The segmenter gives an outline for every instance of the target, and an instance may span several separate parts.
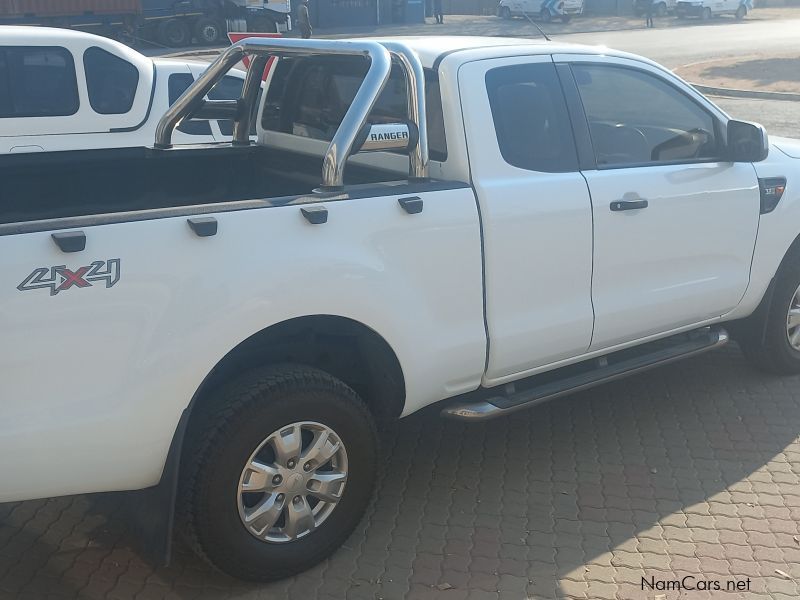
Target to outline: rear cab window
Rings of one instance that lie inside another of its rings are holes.
[[[555,67],[552,63],[535,63],[514,65],[492,69],[485,74],[486,86],[499,147],[504,160],[510,165],[527,170],[545,172],[570,172],[578,170],[578,160],[569,116]]]
[[[90,105],[95,112],[109,115],[124,114],[130,111],[134,102],[139,81],[139,71],[133,64],[98,47],[90,47],[84,52],[83,59]]]
[[[78,112],[79,106],[78,88],[74,61],[72,55],[66,48],[54,46],[1,46],[0,51],[0,118],[39,117],[71,116]]]
[[[262,117],[262,127],[266,130],[286,133],[318,140],[330,141],[349,107],[368,69],[368,62],[357,57],[316,57],[312,59],[292,58],[279,60],[270,83]],[[437,161],[446,161],[447,150],[438,77],[433,71],[425,69],[427,123],[430,159]],[[394,65],[388,82],[369,117],[372,124],[407,120],[407,86],[400,66]]]

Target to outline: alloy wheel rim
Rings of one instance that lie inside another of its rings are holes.
[[[245,464],[239,479],[237,501],[240,519],[250,534],[263,541],[274,543],[288,543],[308,536],[328,519],[341,499],[348,477],[348,462],[346,449],[338,435],[329,426],[311,421],[302,421],[287,425],[273,432],[261,442]]]
[[[786,326],[787,336],[790,346],[794,349],[800,351],[800,286],[798,286],[790,302],[787,315],[787,322]]]

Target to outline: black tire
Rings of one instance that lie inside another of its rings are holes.
[[[659,2],[655,7],[655,16],[659,17],[663,17],[666,16],[667,12],[667,8],[665,3],[663,2]]]
[[[502,19],[506,20],[510,20],[512,15],[510,9],[506,6],[504,6],[499,8],[499,15]]]
[[[701,16],[702,20],[706,21],[710,20],[712,16],[712,12],[710,8],[709,7],[705,7],[702,12]]]
[[[778,374],[800,374],[800,352],[792,347],[789,341],[787,331],[787,317],[790,304],[800,283],[800,251],[794,250],[787,255],[775,279],[773,293],[767,310],[762,317],[751,317],[752,321],[745,323],[745,330],[738,340],[744,354],[748,361],[761,370]]]
[[[738,20],[743,20],[747,13],[747,9],[744,5],[740,5],[737,9],[736,13],[735,14],[735,18]]]
[[[540,20],[545,23],[550,23],[552,20],[552,15],[549,9],[545,8],[543,8],[540,13]]]
[[[217,391],[213,410],[207,410],[192,427],[182,463],[182,475],[177,504],[190,544],[198,554],[218,569],[236,578],[263,582],[284,578],[309,568],[326,558],[340,546],[359,522],[373,494],[378,458],[378,440],[374,420],[364,404],[354,391],[342,382],[323,371],[299,365],[279,365],[255,370]],[[287,543],[272,543],[258,539],[245,528],[239,516],[237,491],[242,470],[251,455],[267,436],[285,426],[300,421],[314,421],[330,428],[338,435],[347,452],[348,478],[339,501],[327,519],[307,535]]]
[[[200,44],[208,45],[215,44],[223,40],[227,32],[224,22],[217,20],[204,17],[200,17],[194,24],[194,32],[196,40]]]
[[[184,20],[174,19],[168,19],[159,25],[159,41],[164,45],[170,47],[179,47],[191,45],[191,34],[188,26]]]
[[[562,23],[566,24],[570,22],[571,18],[571,16],[569,15],[562,15],[560,18],[562,22]]]

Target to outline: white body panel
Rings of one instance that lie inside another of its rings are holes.
[[[61,254],[47,232],[0,237],[0,272],[11,283],[0,292],[0,331],[4,332],[0,356],[2,415],[0,422],[0,455],[17,459],[0,461],[0,482],[0,501],[91,491],[141,488],[157,483],[179,416],[213,366],[240,342],[268,326],[297,316],[327,314],[351,318],[379,331],[397,354],[407,382],[406,414],[440,399],[476,388],[480,381],[485,359],[479,224],[474,198],[469,188],[421,194],[426,210],[414,216],[401,211],[395,196],[326,203],[330,216],[324,227],[307,224],[295,206],[218,213],[219,235],[209,238],[196,238],[182,217],[83,228],[87,237],[86,251],[72,255]],[[62,264],[73,270],[94,260],[120,259],[120,281],[113,286],[65,290],[52,297],[45,288],[20,292],[15,288],[34,268]]]
[[[753,249],[758,226],[759,192],[755,172],[750,164],[707,163],[691,165],[661,166],[586,172],[593,202],[595,243],[592,294],[596,320],[591,349],[601,349],[667,330],[693,324],[723,315],[737,306],[747,288]],[[648,200],[649,208],[639,211],[611,212],[609,204],[631,193]]]

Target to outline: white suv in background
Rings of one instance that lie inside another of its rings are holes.
[[[152,144],[158,119],[205,68],[206,64],[174,59],[148,58],[118,42],[88,33],[49,28],[7,26],[0,28],[0,34],[7,43],[0,47],[0,154],[10,153],[78,150],[145,146]],[[194,121],[181,126],[176,133],[175,143],[208,143],[230,141],[233,125],[227,121]],[[211,99],[234,99],[240,96],[244,73],[233,69],[210,93]]]

